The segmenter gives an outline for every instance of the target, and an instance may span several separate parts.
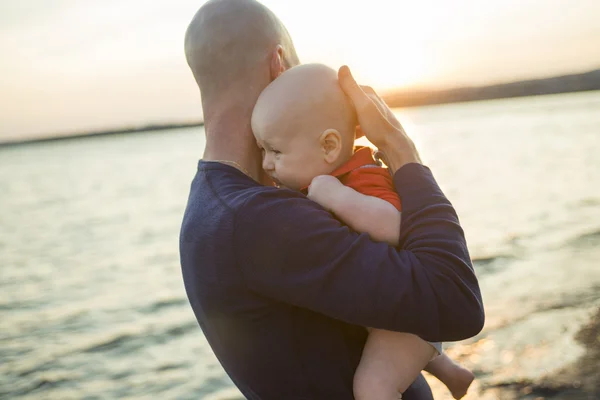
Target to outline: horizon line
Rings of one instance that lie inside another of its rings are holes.
[[[544,78],[536,78],[483,85],[463,86],[435,88],[399,88],[382,91],[382,98],[390,104],[397,101],[394,97],[415,95],[419,98],[412,102],[396,103],[401,105],[389,104],[390,108],[405,108],[429,105],[469,102],[519,97],[525,97],[600,90],[600,82],[596,82],[598,87],[593,85],[589,88],[579,88],[575,90],[569,90],[568,88],[558,89],[545,93],[523,93],[516,95],[503,95],[481,98],[470,98],[464,95],[460,95],[456,98],[436,99],[432,96],[438,95],[464,93],[471,91],[482,91],[486,89],[499,89],[521,85],[554,81],[567,78],[588,76],[596,73],[600,74],[600,67],[582,72],[552,76]],[[203,126],[204,120],[188,121],[182,122],[145,123],[132,126],[122,126],[104,129],[81,130],[72,132],[54,133],[43,135],[32,135],[23,139],[15,138],[4,140],[0,139],[0,147],[16,145],[71,139],[77,139],[101,136],[126,134]]]

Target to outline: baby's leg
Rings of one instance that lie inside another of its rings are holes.
[[[467,392],[469,387],[474,379],[473,373],[452,361],[447,355],[441,354],[428,364],[425,370],[433,375],[448,387],[455,399],[461,399]]]
[[[416,378],[424,367],[430,362],[436,351],[431,345],[417,336],[412,334],[372,329],[365,345],[360,363],[354,377],[354,395],[357,400],[395,400],[399,398],[399,394],[405,391]]]

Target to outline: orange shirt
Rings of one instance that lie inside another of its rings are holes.
[[[400,199],[394,188],[394,184],[391,176],[387,168],[381,167],[373,157],[373,151],[368,147],[358,147],[349,161],[330,174],[336,177],[345,185],[363,194],[380,198],[389,202],[401,212],[401,204]]]

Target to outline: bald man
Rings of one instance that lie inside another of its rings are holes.
[[[377,110],[347,72],[340,82],[356,109],[359,121],[368,138],[386,153],[404,207],[399,248],[371,241],[368,235],[352,232],[321,207],[298,192],[260,184],[272,183],[261,167],[262,158],[251,128],[251,113],[262,90],[287,69],[299,63],[291,38],[282,23],[264,6],[252,0],[212,0],[196,13],[187,31],[185,41],[186,58],[201,92],[207,144],[192,185],[180,233],[181,264],[187,296],[206,338],[228,375],[248,399],[353,399],[353,378],[368,334],[364,326],[416,334],[429,341],[461,340],[478,333],[483,324],[483,309],[478,285],[456,215],[427,168],[421,165],[414,146],[386,107]],[[421,375],[405,393],[403,399],[432,399],[431,392]]]

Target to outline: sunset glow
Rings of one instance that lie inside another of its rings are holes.
[[[198,92],[184,59],[183,36],[188,23],[203,1],[88,0],[84,2],[75,0],[23,0],[0,3],[0,46],[3,56],[0,78],[0,138],[34,136],[93,129],[103,129],[156,123],[198,120],[202,118]],[[302,62],[321,62],[336,68],[343,64],[349,64],[359,80],[380,90],[402,87],[444,87],[479,84],[584,71],[600,67],[600,53],[597,49],[600,38],[600,1],[578,0],[576,8],[569,0],[517,0],[397,1],[373,0],[362,2],[306,0],[300,3],[281,0],[264,0],[265,4],[277,14],[291,33]]]

